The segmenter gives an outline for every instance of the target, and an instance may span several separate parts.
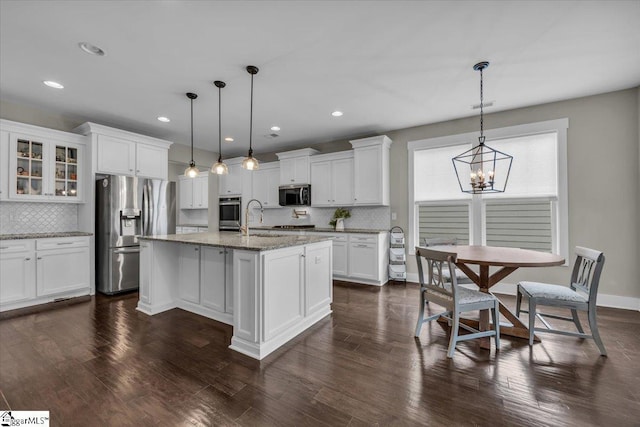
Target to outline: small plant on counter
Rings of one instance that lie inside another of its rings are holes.
[[[335,227],[338,219],[343,219],[350,218],[351,214],[349,210],[342,208],[337,208],[334,213],[332,220],[328,224],[334,227]]]

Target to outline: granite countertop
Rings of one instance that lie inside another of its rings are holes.
[[[279,235],[271,235],[255,233],[248,237],[236,232],[202,232],[204,233],[190,234],[162,235],[152,236],[140,236],[139,240],[159,241],[183,243],[217,247],[258,251],[264,251],[308,244],[329,240],[329,237],[313,236]]]
[[[69,237],[92,236],[93,233],[75,231],[71,232],[60,232],[38,233],[7,234],[0,234],[0,240],[8,240],[29,239],[52,238]]]
[[[178,227],[195,227],[208,228],[208,225],[206,224],[190,224],[186,223],[188,224],[180,224],[175,226]]]
[[[343,231],[337,231],[331,227],[299,228],[276,228],[273,226],[251,226],[250,229],[255,230],[286,231],[286,232],[295,231],[315,232],[332,233],[344,233],[367,234],[374,234],[385,233],[390,230],[384,229],[363,229],[347,228]]]

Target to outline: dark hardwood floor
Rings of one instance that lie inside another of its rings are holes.
[[[96,296],[89,301],[0,320],[0,409],[49,410],[53,426],[150,425],[353,425],[474,425],[623,426],[640,425],[640,312],[599,309],[599,326],[610,357],[603,359],[592,341],[546,334],[531,350],[525,340],[503,338],[500,352],[481,350],[476,342],[460,343],[452,361],[445,357],[448,343],[446,326],[435,322],[425,325],[419,340],[412,338],[417,314],[418,285],[397,283],[380,288],[335,282],[333,314],[259,363],[228,349],[232,331],[229,326],[176,309],[152,317],[136,312],[137,293],[115,297]],[[514,298],[505,298],[513,306]]]

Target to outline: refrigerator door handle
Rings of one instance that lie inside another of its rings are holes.
[[[134,247],[136,248],[126,248],[113,250],[113,253],[116,254],[122,254],[135,253],[139,253],[140,251],[139,247]]]
[[[151,234],[149,228],[151,221],[150,215],[151,205],[149,202],[149,192],[148,183],[145,181],[142,187],[143,188],[142,201],[142,208],[143,212],[142,219],[142,234],[146,236]]]

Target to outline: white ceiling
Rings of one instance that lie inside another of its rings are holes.
[[[24,1],[0,0],[0,97],[9,102],[41,107],[82,121],[88,120],[189,145],[189,102],[184,93],[192,90],[200,96],[194,103],[195,146],[217,152],[217,90],[211,82],[218,79],[228,84],[222,91],[222,130],[236,141],[222,145],[225,157],[243,154],[248,147],[250,78],[244,67],[253,64],[261,68],[254,81],[254,151],[269,152],[479,114],[471,106],[479,103],[479,75],[471,67],[483,59],[492,63],[485,73],[485,101],[496,101],[491,112],[640,86],[640,1],[297,1]],[[90,56],[77,47],[84,40],[105,49],[105,57]],[[64,91],[44,87],[42,80],[55,80],[65,85]],[[277,138],[266,138],[275,123],[282,128]],[[172,118],[168,125],[155,120],[160,114]],[[345,116],[335,119],[329,114],[338,108]]]

